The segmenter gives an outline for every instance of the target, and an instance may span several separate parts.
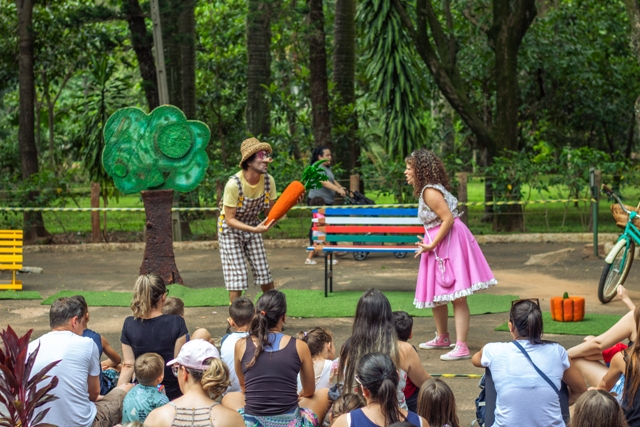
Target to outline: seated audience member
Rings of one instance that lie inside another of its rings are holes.
[[[628,427],[623,411],[616,399],[610,393],[599,390],[591,390],[584,393],[576,402],[570,424],[571,427]]]
[[[572,363],[580,372],[590,386],[597,386],[601,381],[607,370],[607,366],[611,361],[615,354],[623,350],[628,347],[620,341],[629,340],[629,347],[637,340],[637,326],[634,320],[634,314],[635,306],[629,297],[627,291],[623,286],[619,286],[617,290],[618,297],[630,310],[617,323],[604,333],[596,337],[592,336],[585,337],[584,342],[571,348],[567,351]],[[614,391],[619,392],[624,384],[624,378],[621,378]]]
[[[338,370],[338,381],[344,384],[344,390],[348,392],[356,391],[355,371],[361,357],[369,353],[379,352],[387,354],[394,363],[399,371],[400,379],[398,383],[398,401],[401,408],[407,409],[404,393],[406,378],[410,378],[414,384],[422,384],[431,377],[425,370],[416,351],[411,344],[398,340],[390,303],[383,293],[374,289],[369,289],[360,299],[357,305],[351,337],[346,340],[340,351],[340,362]]]
[[[131,308],[134,315],[126,318],[122,329],[121,338],[123,357],[124,361],[118,384],[124,384],[132,381],[135,359],[145,353],[157,353],[165,360],[170,360],[176,357],[185,341],[188,331],[184,319],[180,316],[163,314],[162,311],[168,292],[165,284],[161,278],[155,274],[139,275],[134,288]],[[181,394],[176,377],[171,374],[171,369],[165,366],[163,383],[168,398],[172,400],[182,395]]]
[[[514,301],[509,314],[509,327],[514,342],[486,344],[483,348],[472,357],[473,366],[490,368],[497,393],[494,426],[511,426],[520,425],[523,420],[528,420],[528,426],[565,426],[558,395],[547,381],[537,372],[532,363],[514,343],[518,342],[528,354],[533,362],[559,390],[563,379],[570,389],[569,400],[570,405],[586,390],[586,385],[579,372],[572,366],[564,348],[556,343],[542,340],[543,325],[542,316],[538,301],[525,299]]]
[[[244,426],[243,419],[238,413],[215,402],[226,390],[229,384],[229,372],[227,366],[220,360],[218,351],[213,344],[201,339],[194,339],[183,345],[178,356],[167,363],[178,381],[183,396],[153,411],[147,416],[144,426],[151,427],[191,426],[196,427],[235,427]]]
[[[138,357],[135,362],[134,367],[135,376],[138,383],[126,396],[123,403],[123,414],[122,421],[126,423],[136,421],[144,422],[151,411],[170,402],[166,395],[158,390],[158,385],[162,382],[164,375],[164,361],[161,356],[156,353],[145,353]]]
[[[100,390],[100,366],[97,347],[93,340],[82,336],[86,314],[84,307],[76,298],[60,298],[52,304],[49,315],[51,331],[30,343],[28,348],[29,354],[39,349],[31,372],[38,372],[53,361],[60,361],[47,374],[52,377],[57,376],[58,384],[52,392],[58,399],[35,410],[36,414],[46,408],[51,408],[40,422],[65,427],[111,427],[121,420],[123,399],[132,386],[124,385],[116,388],[99,400]]]
[[[86,312],[84,323],[85,328],[81,336],[90,338],[95,342],[98,349],[99,361],[103,353],[109,358],[101,363],[100,384],[100,394],[105,395],[114,388],[116,387],[118,381],[121,358],[119,354],[113,349],[105,338],[87,327],[90,318],[87,304],[85,299],[81,294],[70,297],[80,302]]]
[[[413,318],[405,311],[395,311],[393,314],[394,323],[399,342],[408,342],[412,337]],[[415,412],[417,411],[417,405],[418,395],[421,389],[412,383],[411,378],[407,378],[404,391],[407,407],[410,411]],[[417,354],[417,350],[412,346]]]
[[[312,358],[314,370],[315,389],[330,388],[334,382],[337,369],[336,363],[334,363],[335,355],[335,349],[331,332],[327,328],[315,327],[306,332],[299,332],[297,338],[308,344]],[[300,377],[298,374],[298,392],[302,391],[302,385],[300,381]]]
[[[399,408],[396,392],[399,380],[398,370],[389,355],[381,353],[370,353],[361,357],[357,367],[357,373],[354,377],[367,402],[367,406],[339,416],[333,425],[335,427],[362,426],[372,426],[387,427],[396,422],[406,421],[418,427],[428,426],[426,420],[415,413]]]
[[[330,424],[332,427],[337,418],[342,415],[363,407],[366,406],[366,401],[362,395],[355,393],[346,393],[340,395],[333,403],[330,412]]]
[[[169,315],[177,315],[183,317],[185,312],[184,307],[184,302],[180,298],[176,297],[167,297],[163,306],[162,310],[162,314]],[[212,338],[210,333],[207,329],[203,328],[197,328],[192,335],[187,333],[186,340],[188,341],[191,339],[202,339],[210,342],[213,344]]]
[[[221,359],[226,364],[229,369],[230,375],[230,385],[226,392],[238,392],[242,391],[239,384],[237,375],[235,371],[235,348],[237,341],[244,338],[248,335],[248,331],[255,313],[254,305],[250,299],[246,297],[239,297],[234,300],[229,308],[229,317],[227,320],[230,326],[234,331],[229,334],[223,341],[221,345]]]
[[[430,427],[460,427],[460,423],[456,411],[456,406],[455,397],[449,386],[443,380],[436,378],[432,378],[424,383],[420,389],[418,400],[418,414],[426,419]]]
[[[622,388],[622,397],[618,396],[618,400],[621,401],[623,411],[629,426],[633,427],[640,426],[640,347],[635,343],[625,351],[627,352],[619,352],[613,357],[609,368],[598,385],[598,389],[607,392],[614,390],[619,393],[615,386],[619,384],[621,378],[624,377],[624,382]],[[637,325],[640,325],[640,306],[634,310],[634,320]]]
[[[250,327],[248,337],[238,340],[235,347],[235,367],[240,386],[244,393],[228,393],[223,400],[224,405],[240,412],[243,416],[247,425],[255,427],[278,425],[286,425],[290,427],[318,427],[326,414],[329,405],[327,389],[315,390],[313,363],[308,346],[303,342],[282,333],[282,327],[286,319],[286,299],[284,294],[277,290],[269,290],[261,295],[256,304],[255,314]],[[298,395],[296,380],[299,372],[303,389]]]

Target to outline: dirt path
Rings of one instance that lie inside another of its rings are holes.
[[[533,244],[485,244],[482,248],[500,284],[487,292],[540,298],[543,310],[548,310],[549,298],[566,292],[586,297],[588,312],[622,314],[626,311],[618,300],[604,306],[597,301],[597,285],[604,261],[593,260],[580,244],[537,243]],[[64,289],[131,291],[142,259],[142,251],[123,251],[99,253],[37,253],[25,255],[25,265],[45,268],[42,275],[21,275],[25,290],[38,290],[44,298]],[[382,290],[414,290],[418,263],[411,257],[397,259],[388,254],[373,254],[361,263],[348,256],[341,259],[335,269],[335,289],[364,290],[373,287]],[[268,249],[269,260],[278,288],[323,289],[323,267],[321,262],[313,267],[304,265],[305,252],[298,249]],[[182,275],[188,285],[195,288],[223,286],[218,250],[184,250],[176,253],[176,261]],[[33,327],[35,337],[48,332],[48,308],[37,301],[0,301],[0,325],[11,324],[20,334]],[[102,334],[117,349],[123,320],[131,313],[128,308],[93,307],[91,311],[90,327]],[[478,351],[486,342],[511,340],[506,332],[495,332],[494,328],[506,320],[507,314],[472,316],[469,345],[471,351]],[[186,308],[186,318],[189,330],[206,326],[218,340],[225,333],[228,307]],[[474,400],[479,392],[475,379],[446,379],[456,394],[462,425],[468,425],[475,416]],[[420,351],[420,357],[429,373],[482,373],[467,361],[443,362],[438,358],[442,351]],[[352,318],[322,319],[322,323],[334,332],[335,342],[338,348],[351,333]],[[434,333],[433,319],[417,318],[414,325],[414,345],[431,338]],[[291,334],[318,325],[318,319],[287,319],[286,331]],[[627,282],[632,299],[640,301],[640,268],[633,270]],[[556,340],[567,348],[581,342],[581,337],[547,335],[547,339]],[[533,255],[550,254],[542,264],[524,265]],[[257,292],[251,285],[249,297]]]

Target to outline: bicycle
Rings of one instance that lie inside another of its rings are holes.
[[[621,235],[611,250],[605,258],[605,265],[599,282],[598,291],[598,298],[604,304],[610,302],[616,294],[618,286],[623,285],[629,273],[634,260],[635,246],[640,244],[640,231],[633,221],[635,219],[640,221],[640,217],[636,211],[627,209],[632,207],[628,207],[623,204],[618,196],[607,186],[603,184],[602,189],[609,197],[613,197],[618,203],[623,212],[627,214],[626,224]],[[612,212],[616,218],[615,206],[612,206]]]

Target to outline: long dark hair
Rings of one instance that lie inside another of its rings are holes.
[[[312,165],[319,160],[319,157],[323,155],[325,150],[329,149],[328,148],[324,146],[315,147],[310,158],[310,164]]]
[[[448,425],[451,427],[460,427],[460,423],[456,411],[455,397],[449,386],[443,381],[438,378],[431,378],[422,385],[418,397],[417,410],[417,414],[425,418],[431,427]]]
[[[635,396],[640,386],[640,375],[638,369],[640,369],[640,345],[638,345],[639,337],[631,347],[626,350],[626,355],[625,360],[626,364],[625,371],[625,378],[623,398],[623,405],[628,408],[633,407]],[[637,330],[640,331],[640,305],[634,311],[634,318]]]
[[[364,355],[375,352],[387,354],[398,368],[400,356],[399,358],[398,341],[390,302],[383,293],[374,289],[369,289],[360,299],[357,305],[351,337],[342,346],[340,354],[339,375],[343,381],[346,392],[351,392],[355,385],[354,379],[356,368],[360,360]]]
[[[384,426],[388,426],[393,423],[400,421],[404,421],[406,418],[400,410],[397,398],[397,388],[399,380],[398,372],[394,363],[388,355],[381,353],[370,353],[363,356],[358,363],[357,374],[357,378],[362,387],[369,391],[371,401],[379,404],[382,414],[385,418],[385,422]]]
[[[286,298],[283,292],[273,289],[262,294],[256,303],[255,310],[256,314],[252,320],[249,330],[250,336],[245,339],[257,338],[256,348],[253,359],[245,366],[248,368],[254,365],[257,359],[264,349],[269,343],[268,338],[269,330],[277,325],[282,316],[286,314]]]
[[[524,300],[516,302],[512,305],[509,316],[509,319],[517,333],[520,337],[525,338],[532,344],[544,344],[549,342],[541,340],[541,338],[543,331],[543,323],[541,311],[539,306],[536,302],[529,300]]]

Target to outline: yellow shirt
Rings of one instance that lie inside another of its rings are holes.
[[[257,198],[263,195],[265,191],[264,180],[264,175],[261,175],[257,184],[252,185],[247,182],[244,177],[243,171],[239,171],[235,176],[239,176],[244,197],[251,199]],[[227,183],[225,186],[223,198],[223,206],[237,207],[238,201],[238,186],[236,180],[232,178]],[[273,176],[269,174],[270,188],[269,200],[272,201],[276,199],[276,185]]]

